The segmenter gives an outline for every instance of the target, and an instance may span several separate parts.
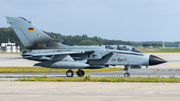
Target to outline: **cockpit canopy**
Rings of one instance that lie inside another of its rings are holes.
[[[125,45],[106,45],[105,48],[108,49],[118,50],[129,51],[135,52],[142,53],[141,51],[131,46]]]

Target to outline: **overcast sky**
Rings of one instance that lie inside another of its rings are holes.
[[[50,32],[60,33],[63,35],[81,35],[86,34],[90,37],[96,36],[102,38],[119,40],[128,41],[180,41],[180,0],[0,0],[0,27],[8,27],[10,26],[4,16],[21,16],[29,20],[33,20],[33,25],[40,29]]]

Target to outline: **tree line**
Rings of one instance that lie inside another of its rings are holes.
[[[143,43],[142,46],[145,47],[153,46],[154,47],[163,47],[163,44],[161,43]]]
[[[44,31],[46,34],[55,39],[61,39],[65,40],[63,42],[63,44],[72,45],[70,46],[77,45],[116,45],[120,44],[129,45],[138,45],[138,44],[130,42],[130,41],[114,40],[103,39],[103,38],[95,36],[93,37],[89,37],[85,34],[81,35],[83,36],[77,35],[73,36],[69,35],[65,36],[67,35],[62,35],[59,33],[48,32]]]
[[[134,42],[118,40],[112,40],[104,39],[100,37],[95,36],[93,37],[89,37],[85,34],[81,35],[77,35],[73,36],[69,35],[63,35],[59,33],[50,32],[42,31],[54,39],[64,39],[63,44],[66,44],[71,46],[80,45],[119,45],[117,44],[129,45],[137,47],[138,46],[145,46],[143,47],[147,46],[162,47],[162,42]],[[21,47],[22,50],[25,49],[17,36],[11,27],[7,27],[9,28],[0,28],[0,43],[7,43],[8,39],[6,38],[10,38],[10,40],[12,43],[16,43],[16,45]],[[178,47],[178,46],[180,43],[180,42],[165,42],[165,46],[168,47]]]
[[[88,37],[87,35],[83,34],[82,36],[80,35],[70,36],[72,35],[63,35],[59,33],[50,32],[42,31],[54,39],[63,39],[63,44],[66,44],[71,46],[80,45],[114,45],[118,44],[131,45],[138,45],[138,44],[130,42],[130,41],[114,40],[103,39],[103,38],[95,36],[93,37]],[[8,38],[10,38],[10,42],[12,43],[16,43],[17,46],[20,46],[21,50],[25,49],[17,36],[11,27],[7,27],[9,28],[0,28],[0,43],[7,43],[8,41],[7,37]]]

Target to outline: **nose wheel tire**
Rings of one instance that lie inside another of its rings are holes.
[[[83,77],[85,74],[86,73],[82,70],[78,70],[77,73],[78,78],[79,77]]]
[[[74,73],[72,70],[68,70],[66,73],[67,77],[73,77]]]
[[[125,73],[124,76],[125,77],[129,77],[131,75],[129,73]]]

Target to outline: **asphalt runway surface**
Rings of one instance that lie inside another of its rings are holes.
[[[173,76],[180,77],[180,69],[146,69],[142,68],[144,69],[130,69],[129,72],[132,77],[145,76],[157,76],[166,77]],[[46,76],[51,77],[66,77],[66,73],[65,72],[63,73],[0,73],[0,77],[12,76],[16,77],[20,77],[24,76],[28,77],[37,76],[42,76],[46,74]],[[86,72],[86,74],[87,74],[91,73],[92,75],[92,77],[98,77],[113,76],[122,76],[120,77],[124,76],[125,71],[111,71],[109,72]],[[78,76],[76,74],[76,72],[74,76]]]

